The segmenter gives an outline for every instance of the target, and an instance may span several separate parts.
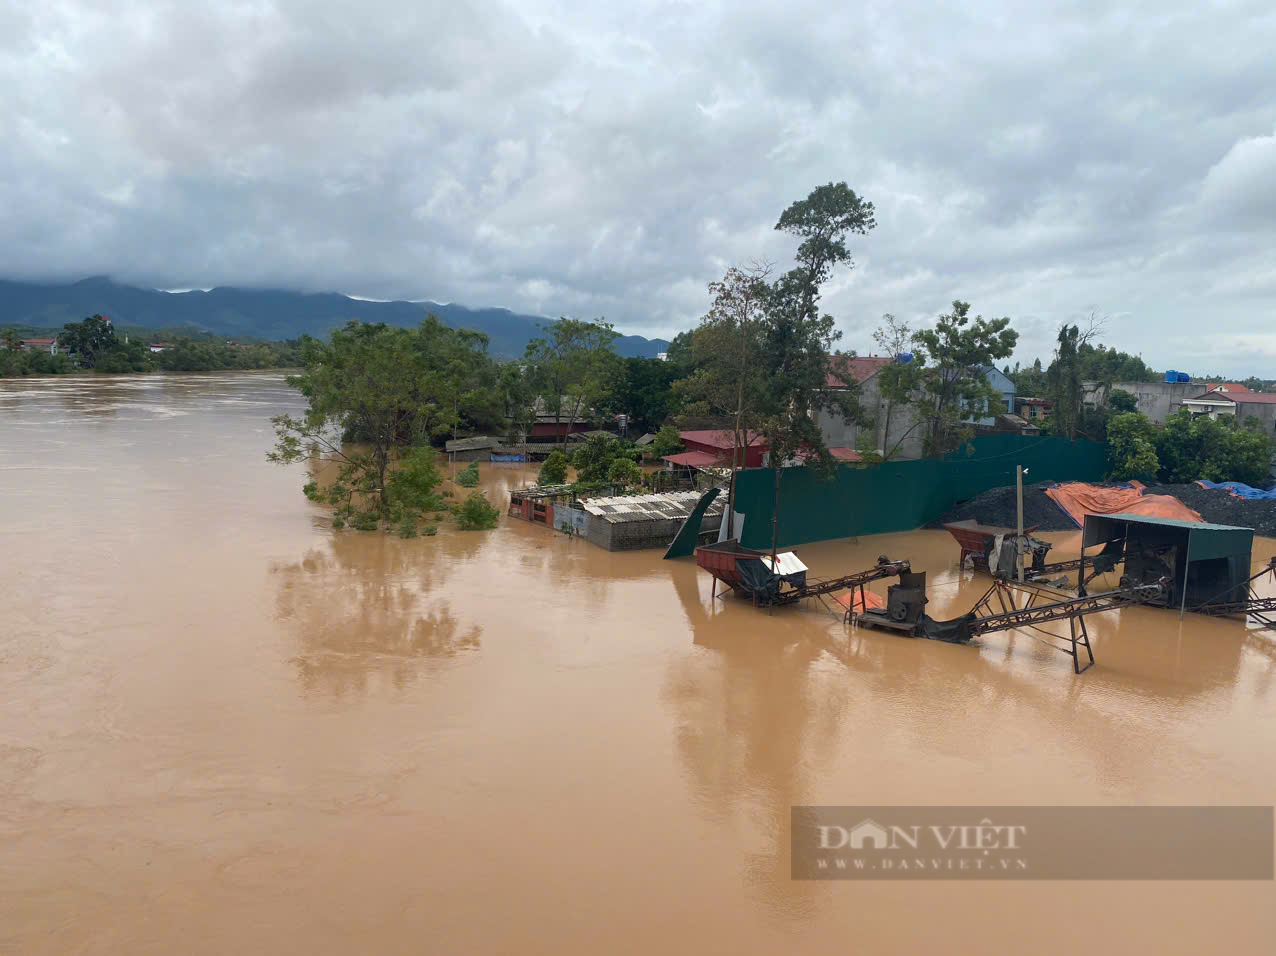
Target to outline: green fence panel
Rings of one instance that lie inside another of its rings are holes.
[[[804,467],[780,469],[779,543],[789,546],[815,541],[914,529],[937,519],[955,504],[989,489],[1014,483],[1017,464],[1031,469],[1028,481],[1102,481],[1106,465],[1106,446],[1085,440],[1070,441],[1050,436],[991,435],[973,439],[973,453],[956,453],[942,459],[895,461],[867,468],[842,467],[834,478],[822,481]],[[737,475],[737,510],[746,516],[741,543],[749,548],[770,548],[776,477],[774,469],[750,469]]]

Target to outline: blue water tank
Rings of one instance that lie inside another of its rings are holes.
[[[1173,384],[1177,382],[1179,373],[1174,370],[1167,370],[1165,374],[1165,382]]]
[[[1191,377],[1188,373],[1179,372],[1177,375],[1177,383],[1188,383],[1191,381]]]
[[[895,358],[897,364],[909,364],[913,359],[914,355],[910,352],[906,352],[904,353],[898,353]]]

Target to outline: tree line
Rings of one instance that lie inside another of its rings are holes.
[[[112,374],[124,374],[157,371],[208,371],[298,367],[300,356],[300,342],[284,342],[234,344],[219,340],[176,336],[161,352],[151,352],[144,336],[131,331],[121,334],[110,321],[98,314],[74,323],[67,323],[56,336],[57,354],[44,349],[20,349],[22,337],[14,327],[0,331],[0,377],[66,374],[83,370]]]

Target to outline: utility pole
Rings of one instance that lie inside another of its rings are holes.
[[[1024,582],[1023,541],[1024,530],[1023,513],[1023,480],[1024,468],[1020,465],[1016,465],[1017,512],[1016,560],[1017,578],[1020,583]]]

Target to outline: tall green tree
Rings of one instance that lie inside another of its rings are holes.
[[[666,361],[653,358],[629,357],[618,360],[616,367],[616,376],[600,404],[601,408],[612,414],[627,414],[630,431],[635,434],[656,430],[680,409],[680,400],[672,386],[679,376],[678,369]]]
[[[1082,379],[1081,362],[1078,350],[1081,340],[1081,333],[1078,326],[1064,323],[1058,331],[1055,355],[1047,374],[1049,396],[1054,403],[1052,415],[1053,430],[1056,434],[1072,439],[1076,437],[1082,410]]]
[[[691,337],[690,343],[694,372],[676,384],[677,393],[692,411],[722,423],[733,436],[732,469],[743,468],[747,447],[760,427],[770,399],[765,376],[764,341],[771,291],[767,283],[768,266],[758,265],[746,269],[730,268],[722,279],[710,284],[711,306]]]
[[[544,328],[546,334],[529,342],[525,355],[533,388],[560,430],[559,441],[566,444],[566,434],[561,428],[563,421],[578,422],[606,396],[617,376],[618,357],[612,347],[617,335],[610,323],[600,320],[592,322],[561,317]]]
[[[920,363],[921,393],[918,408],[926,430],[925,446],[927,455],[937,456],[953,451],[973,437],[973,426],[967,421],[973,410],[992,409],[1001,403],[1000,395],[988,382],[982,369],[1012,355],[1018,336],[1007,317],[986,320],[981,316],[969,317],[970,304],[955,299],[950,313],[940,316],[934,329],[920,329],[914,336],[916,351],[914,361]]]
[[[67,323],[57,337],[58,347],[75,354],[80,365],[89,368],[95,368],[98,357],[112,347],[116,340],[113,324],[99,314],[95,314],[77,323]]]
[[[810,465],[830,473],[836,465],[816,423],[816,413],[825,412],[851,421],[861,417],[856,383],[848,382],[848,389],[828,389],[828,377],[835,372],[833,348],[842,335],[835,327],[833,317],[820,311],[821,288],[836,267],[854,268],[847,240],[850,235],[865,235],[876,225],[873,207],[842,182],[818,186],[805,199],[793,203],[781,215],[774,229],[799,238],[795,267],[771,284],[766,305],[762,356],[768,407],[761,426],[775,462],[787,461],[802,451]]]

